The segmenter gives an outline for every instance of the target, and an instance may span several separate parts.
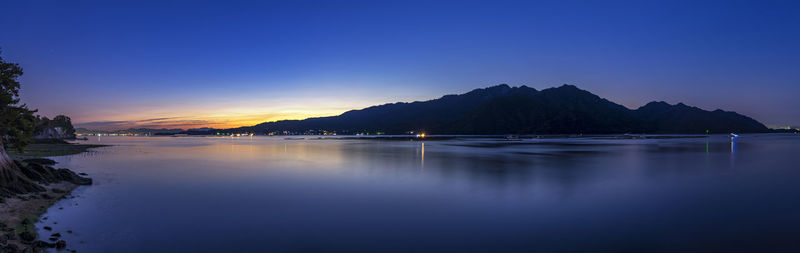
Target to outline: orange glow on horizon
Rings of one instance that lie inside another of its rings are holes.
[[[282,120],[300,120],[308,118],[330,116],[336,116],[348,110],[334,109],[332,110],[319,110],[314,112],[302,111],[278,113],[270,113],[250,114],[247,112],[234,112],[210,114],[198,116],[178,116],[159,114],[134,117],[127,117],[119,115],[116,117],[110,117],[105,120],[89,121],[75,121],[74,125],[78,128],[85,128],[95,130],[122,130],[132,128],[163,128],[174,129],[178,128],[182,129],[205,128],[205,127],[218,129],[233,128],[251,126],[266,122],[270,122]]]
[[[299,120],[316,117],[336,116],[348,111],[386,103],[396,99],[376,97],[353,97],[347,94],[310,94],[296,94],[296,98],[289,96],[278,98],[247,98],[235,99],[228,97],[220,97],[217,101],[209,102],[191,101],[185,103],[165,104],[146,103],[122,107],[93,108],[75,113],[69,113],[76,128],[84,128],[94,130],[122,130],[132,128],[152,128],[187,129],[207,127],[221,129],[256,125],[262,123],[283,120]],[[420,98],[415,100],[425,100],[430,98]]]

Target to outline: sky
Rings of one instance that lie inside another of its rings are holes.
[[[525,85],[539,89],[571,84],[633,109],[652,101],[680,102],[709,110],[720,108],[748,115],[771,127],[800,125],[800,7],[799,1],[378,1],[269,1],[249,2],[227,1],[2,1],[0,47],[4,58],[23,66],[21,100],[47,117],[63,114],[70,116],[77,127],[108,130],[136,127],[180,128],[245,126],[267,121],[336,115],[346,111],[389,102],[426,100],[504,83],[514,86]]]

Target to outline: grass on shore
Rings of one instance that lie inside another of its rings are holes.
[[[20,221],[27,220],[27,222],[19,222],[15,227],[15,231],[18,235],[24,232],[35,233],[37,233],[35,226],[35,224],[39,219],[42,213],[43,214],[45,210],[41,210],[34,213],[30,213],[25,215],[22,215],[19,219]]]
[[[27,146],[22,154],[18,153],[14,148],[7,149],[8,155],[19,159],[24,159],[44,157],[61,156],[77,154],[85,152],[89,149],[94,148],[107,146],[108,145],[88,144],[80,144],[58,143],[35,143]]]

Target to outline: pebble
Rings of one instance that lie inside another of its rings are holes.
[[[58,249],[62,249],[66,247],[66,242],[64,240],[60,240],[56,242],[56,248]]]

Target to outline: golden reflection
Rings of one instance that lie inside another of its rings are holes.
[[[421,144],[421,168],[425,169],[424,168],[424,160],[425,146],[423,141]]]

